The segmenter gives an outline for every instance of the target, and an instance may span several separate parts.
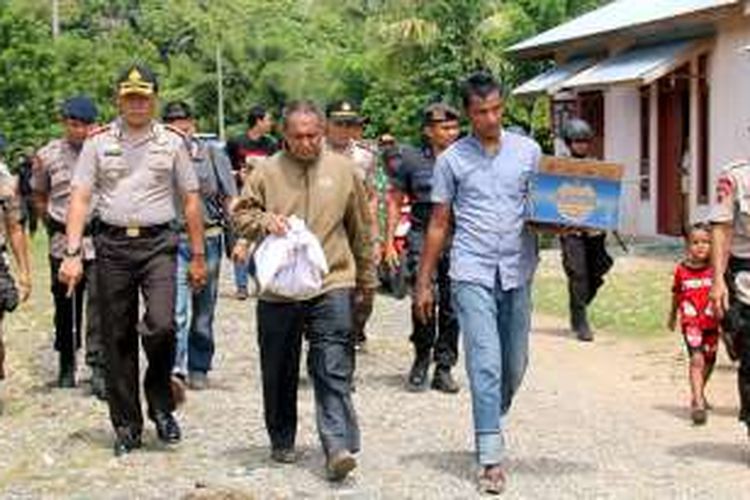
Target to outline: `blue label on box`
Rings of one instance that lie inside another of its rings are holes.
[[[619,217],[619,201],[621,190],[621,182],[607,179],[538,173],[532,179],[530,194],[530,213],[528,219],[534,222],[607,230],[617,230]]]

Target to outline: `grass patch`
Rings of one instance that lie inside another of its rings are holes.
[[[615,262],[615,266],[605,278],[605,282],[589,310],[589,319],[595,329],[601,329],[629,336],[650,336],[670,334],[666,327],[667,318],[671,304],[671,285],[674,263],[664,259],[648,259],[633,257],[618,257]],[[568,302],[567,281],[559,259],[559,253],[545,254],[534,282],[533,293],[535,311],[559,317],[568,320]]]

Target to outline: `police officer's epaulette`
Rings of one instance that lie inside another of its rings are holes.
[[[100,134],[107,131],[111,129],[112,125],[110,124],[106,124],[101,126],[100,126],[93,129],[88,133],[87,137],[90,138]]]
[[[188,135],[182,130],[170,124],[164,124],[165,129],[166,129],[178,135],[182,138],[184,139],[188,139]]]

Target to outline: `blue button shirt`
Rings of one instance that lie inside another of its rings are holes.
[[[502,290],[510,290],[528,284],[532,277],[538,261],[536,237],[525,225],[528,199],[528,188],[531,174],[537,170],[541,157],[541,149],[535,141],[521,135],[503,131],[500,149],[496,155],[488,154],[476,137],[470,136],[460,139],[438,157],[433,178],[432,199],[433,203],[450,204],[453,208],[455,229],[452,246],[450,275],[452,280],[471,282],[493,289],[499,278]]]

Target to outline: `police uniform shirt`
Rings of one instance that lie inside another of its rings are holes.
[[[710,220],[715,223],[731,223],[734,227],[731,250],[731,254],[740,258],[750,258],[750,163],[735,163],[724,169],[717,182],[717,200],[712,209]]]
[[[60,225],[65,225],[71,192],[71,182],[73,171],[80,152],[64,139],[56,139],[46,145],[38,151],[34,163],[31,183],[33,192],[45,195],[48,199],[47,206],[47,215]],[[56,231],[50,241],[50,256],[57,258],[63,258],[67,242],[63,231]],[[90,236],[83,239],[83,253],[86,260],[94,258],[94,247]],[[89,221],[96,205],[95,196],[92,195],[92,200],[89,211]]]
[[[72,185],[90,188],[99,196],[97,210],[99,216],[104,223],[117,226],[151,226],[172,222],[176,217],[174,198],[177,193],[194,192],[198,190],[198,180],[182,135],[159,123],[153,123],[148,134],[130,141],[119,120],[94,134],[85,142],[74,173]]]
[[[412,216],[422,229],[426,229],[432,207],[431,196],[435,159],[430,150],[426,148],[419,149],[409,146],[402,146],[391,158],[392,184],[396,189],[409,196],[412,204]]]
[[[733,234],[730,253],[737,258],[746,259],[750,258],[750,163],[741,162],[729,165],[722,172],[717,183],[717,198],[716,203],[712,208],[710,220],[714,223],[728,223],[733,225]],[[740,271],[735,276],[735,285],[738,299],[745,304],[750,304],[750,272]]]
[[[0,162],[0,216],[3,222],[0,232],[0,246],[5,246],[6,242],[6,227],[8,223],[20,223],[22,219],[21,205],[16,177],[11,174],[6,164]]]

